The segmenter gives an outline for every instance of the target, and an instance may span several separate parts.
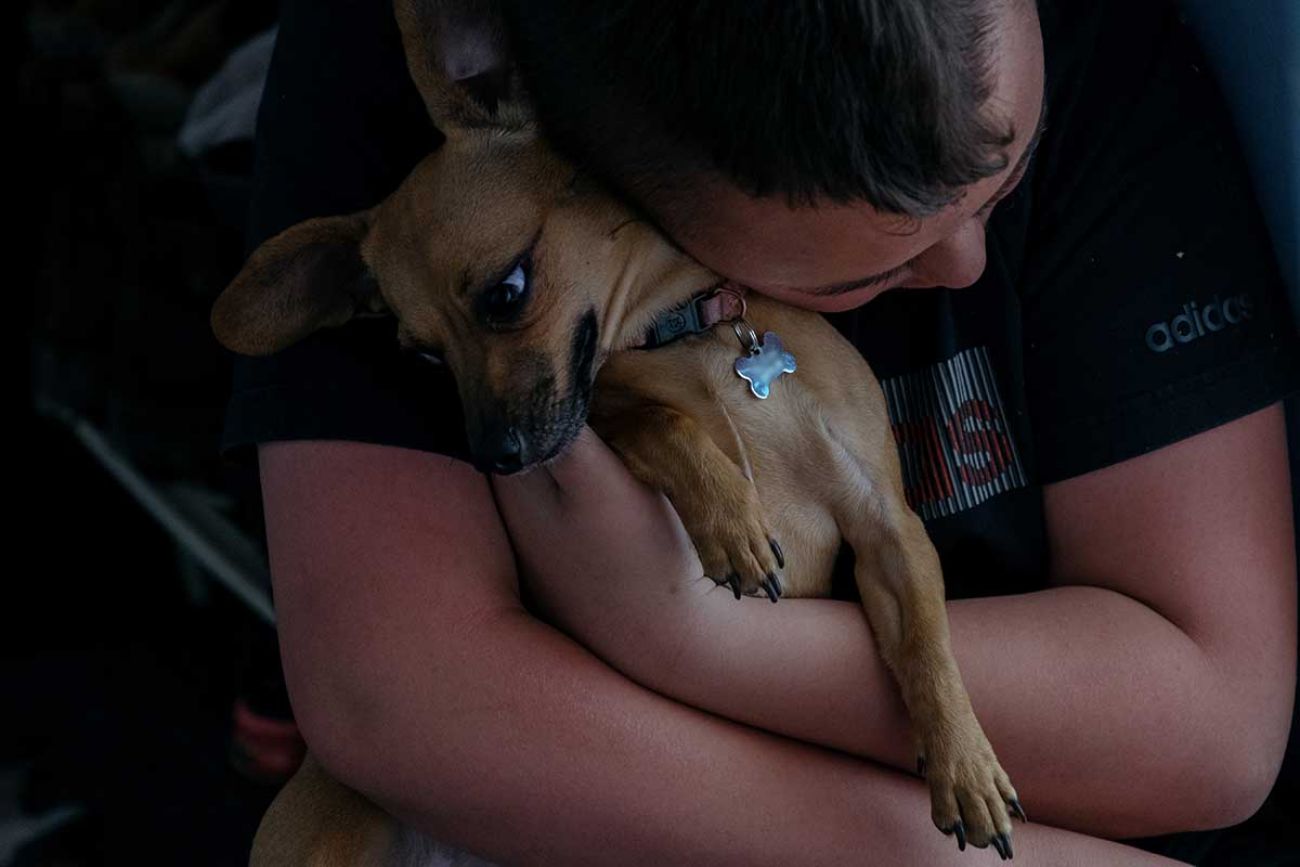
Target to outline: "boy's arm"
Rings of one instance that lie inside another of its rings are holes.
[[[1031,817],[1105,836],[1137,836],[1231,824],[1252,814],[1272,786],[1285,748],[1295,683],[1295,564],[1283,415],[1278,405],[1144,456],[1045,489],[1055,588],[1032,594],[949,603],[954,650],[976,710]],[[908,768],[914,763],[901,702],[878,656],[859,605],[821,600],[736,600],[693,570],[657,574],[626,553],[674,545],[670,534],[657,538],[624,510],[618,523],[606,520],[632,484],[612,454],[591,436],[544,476],[496,481],[504,516],[535,591],[555,621],[637,681],[689,704],[750,724]],[[545,544],[547,529],[562,524],[583,543],[561,557]]]
[[[530,617],[519,605],[510,546],[484,478],[460,463],[432,454],[354,443],[301,441],[261,446],[259,453],[285,671],[299,722],[316,757],[331,773],[430,834],[506,863],[619,864],[968,864],[970,858],[930,825],[927,794],[919,782],[860,761],[754,731],[674,703],[628,681],[559,633]],[[1016,828],[1017,853],[1037,864],[1168,864],[1138,851],[1032,824]],[[551,528],[557,548],[569,545]]]

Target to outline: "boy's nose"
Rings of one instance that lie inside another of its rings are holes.
[[[976,217],[964,222],[952,235],[937,243],[918,256],[912,267],[912,277],[904,285],[911,287],[938,286],[955,289],[965,288],[976,282],[984,272],[987,260],[985,228]]]

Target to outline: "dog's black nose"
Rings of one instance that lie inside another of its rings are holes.
[[[523,438],[517,428],[510,426],[485,438],[482,447],[481,459],[491,471],[502,475],[506,475],[520,471],[523,466]]]

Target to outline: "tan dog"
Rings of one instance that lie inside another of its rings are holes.
[[[720,283],[615,200],[580,177],[542,143],[516,82],[495,63],[503,42],[498,24],[434,0],[395,0],[410,71],[434,122],[448,137],[380,206],[361,214],[305,221],[263,244],[213,308],[213,330],[234,351],[258,356],[280,350],[320,328],[342,325],[357,315],[390,313],[398,319],[399,341],[408,348],[441,356],[454,372],[476,461],[484,468],[507,473],[550,460],[570,444],[588,420],[641,480],[667,493],[696,547],[706,574],[741,594],[825,596],[841,538],[855,549],[855,580],[883,658],[896,678],[913,724],[919,767],[931,788],[933,821],[942,830],[1010,857],[1010,810],[1024,818],[1014,791],[976,719],[951,652],[939,560],[921,522],[905,503],[899,462],[881,389],[858,352],[818,315],[750,295],[745,319],[757,334],[774,331],[798,358],[798,372],[775,380],[769,400],[758,400],[735,370],[749,329],[723,327],[649,351],[635,351],[658,316]],[[264,819],[253,856],[255,864],[376,863],[400,836],[394,822],[309,762]],[[497,84],[496,100],[476,100],[489,81]]]

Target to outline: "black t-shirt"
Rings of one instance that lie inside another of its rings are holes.
[[[863,353],[882,382],[899,446],[909,498],[941,552],[950,596],[988,595],[1040,588],[1048,571],[1041,486],[1113,464],[1243,416],[1283,397],[1300,382],[1300,360],[1290,311],[1221,98],[1172,4],[1113,0],[1040,0],[1047,65],[1047,128],[1021,187],[996,207],[989,224],[987,270],[974,286],[960,290],[897,290],[831,320]],[[380,202],[439,140],[407,75],[389,4],[368,0],[287,0],[258,126],[258,173],[250,245],[306,218],[359,211]],[[448,373],[398,350],[392,319],[372,319],[325,331],[272,358],[237,360],[222,450],[241,461],[254,443],[293,439],[347,439],[464,456],[465,438],[456,391]]]

